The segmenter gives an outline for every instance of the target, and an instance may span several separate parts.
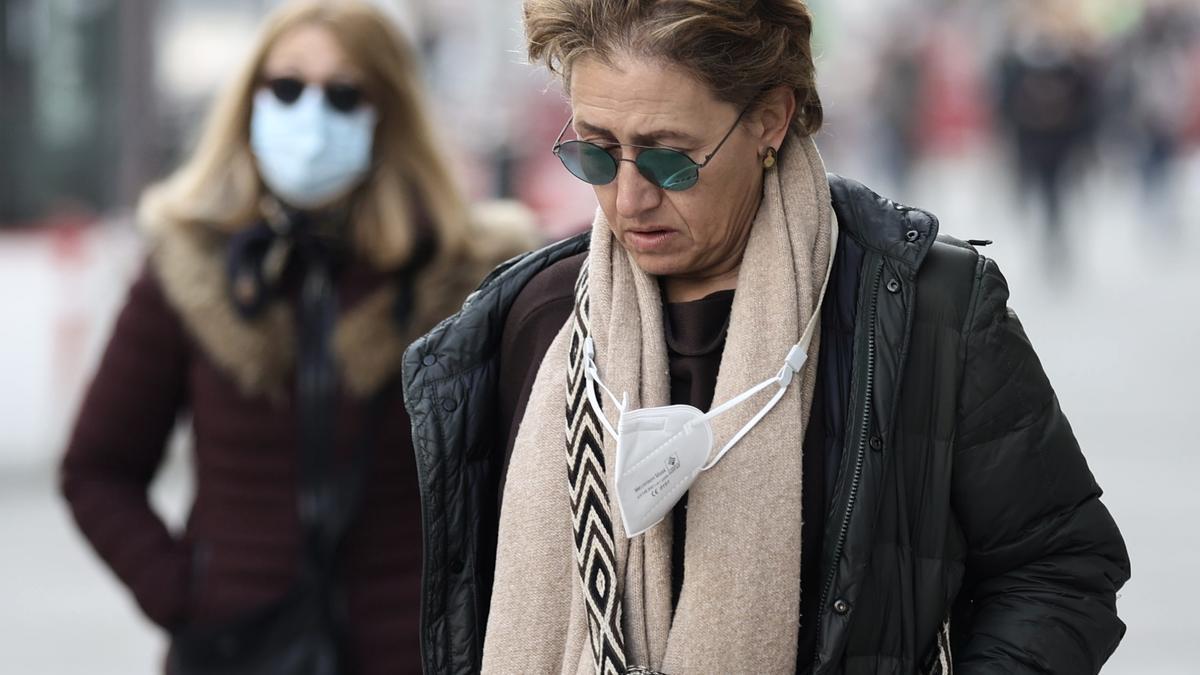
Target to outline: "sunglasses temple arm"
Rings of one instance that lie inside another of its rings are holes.
[[[742,110],[742,111],[724,136],[711,153],[705,156],[704,161],[698,165],[701,168],[707,165],[717,153],[732,134],[750,107],[748,106]]]
[[[561,144],[562,139],[570,125],[573,120],[573,116],[569,117],[567,121],[555,140],[552,151],[557,151]]]

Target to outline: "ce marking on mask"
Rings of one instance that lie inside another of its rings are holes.
[[[637,499],[649,498],[656,499],[670,487],[671,477],[681,466],[677,454],[673,454],[666,459],[663,467],[642,483],[635,487],[635,491]]]

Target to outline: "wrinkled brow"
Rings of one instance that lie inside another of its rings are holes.
[[[695,137],[682,131],[667,129],[661,129],[634,135],[630,140],[632,144],[649,146],[660,145],[673,145],[685,147],[698,145],[701,141]],[[607,139],[617,140],[616,135],[611,131],[605,128],[596,126],[582,120],[576,119],[575,125],[577,132],[581,138],[588,137],[592,138],[599,137]]]

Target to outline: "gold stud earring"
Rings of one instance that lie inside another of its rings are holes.
[[[772,169],[776,164],[776,156],[777,152],[775,148],[771,147],[768,147],[765,152],[762,162],[764,169]]]

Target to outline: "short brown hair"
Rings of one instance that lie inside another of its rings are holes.
[[[682,67],[707,85],[718,99],[743,107],[751,104],[760,93],[781,85],[790,87],[796,94],[797,111],[791,126],[802,135],[812,135],[821,128],[824,113],[817,91],[811,44],[812,16],[802,0],[524,0],[524,24],[530,61],[543,63],[569,86],[572,64],[581,56],[594,56],[610,64],[614,55],[622,53],[664,60]]]

